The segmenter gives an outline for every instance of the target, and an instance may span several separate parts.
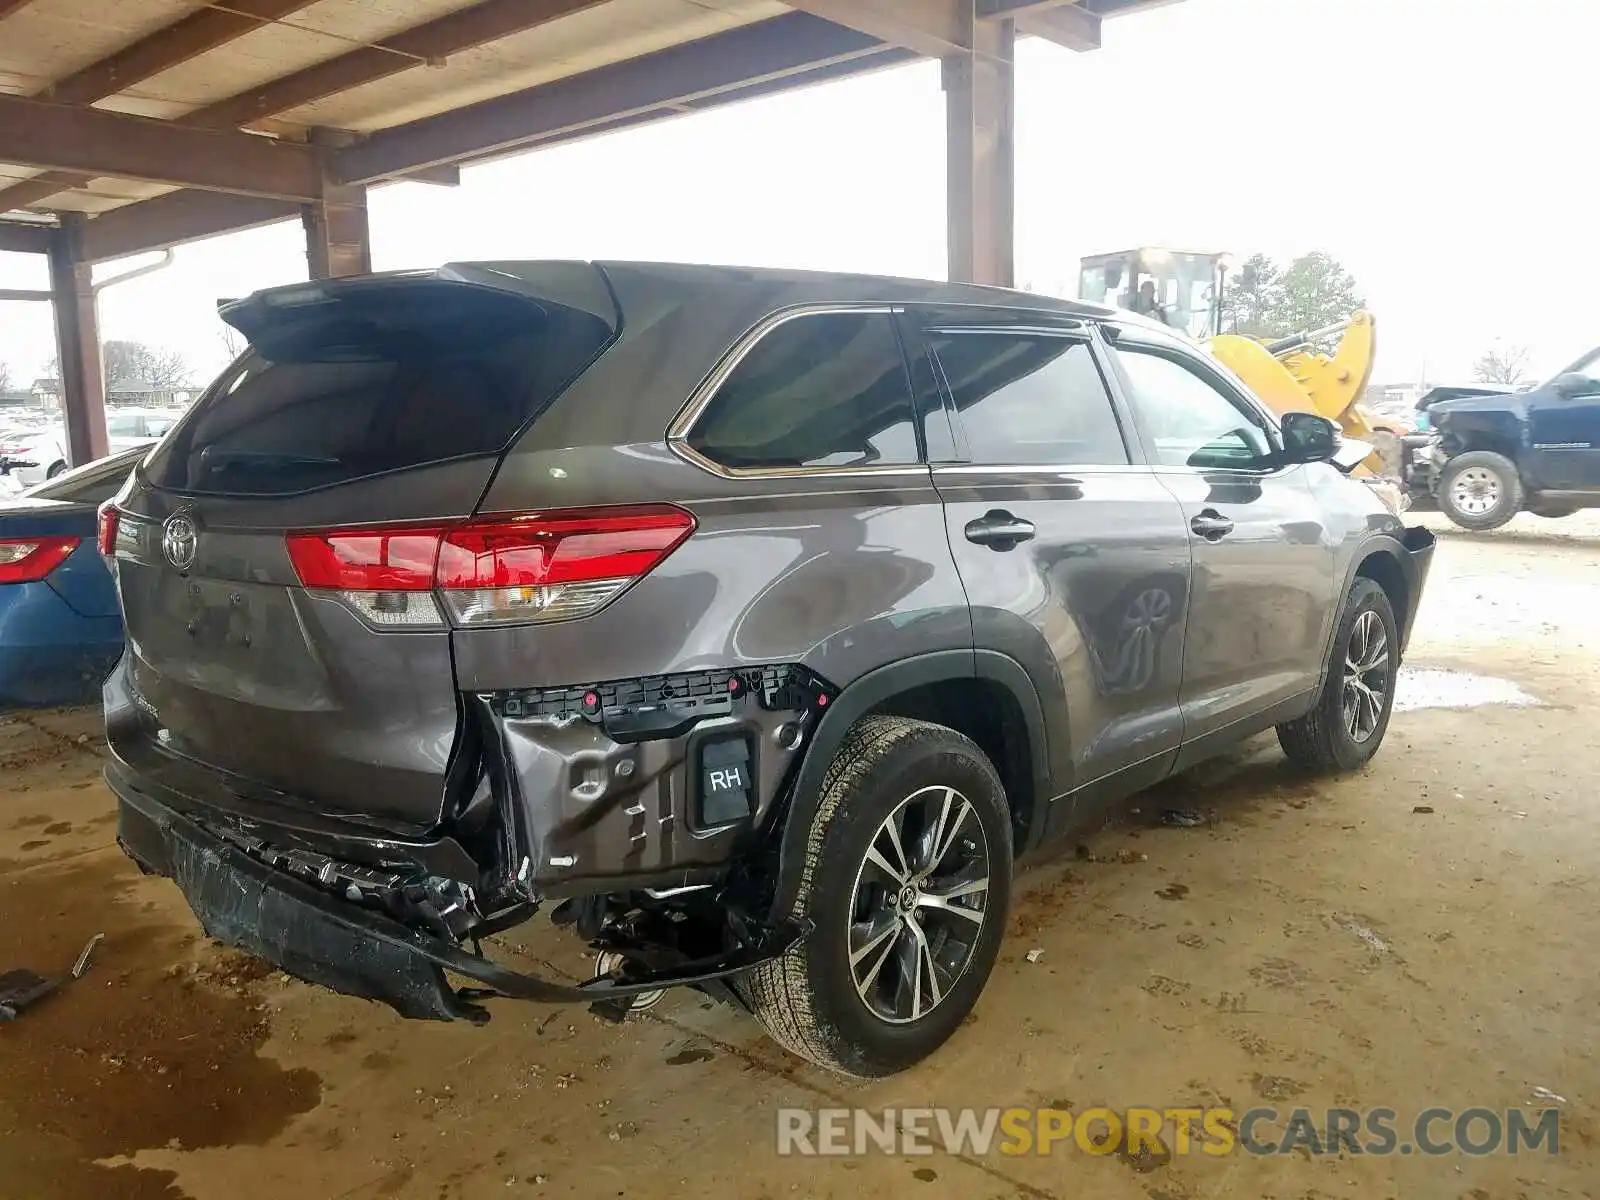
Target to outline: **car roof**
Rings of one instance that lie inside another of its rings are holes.
[[[589,264],[603,271],[620,272],[707,287],[800,287],[813,292],[825,292],[829,285],[846,285],[854,299],[869,291],[882,303],[943,303],[1022,308],[1054,312],[1095,320],[1108,320],[1170,333],[1167,327],[1144,316],[1111,307],[1002,287],[861,273],[649,261],[603,260]],[[435,269],[388,272],[318,282],[318,287],[343,286],[371,279],[423,279],[481,277],[487,273],[503,274],[512,260],[448,262]],[[309,285],[300,283],[259,290],[243,301],[230,301],[218,306],[225,312],[264,297],[304,291]],[[514,266],[529,268],[572,264],[559,260],[516,260]]]

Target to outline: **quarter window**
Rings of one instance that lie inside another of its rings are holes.
[[[1259,415],[1242,406],[1196,370],[1173,356],[1131,345],[1117,348],[1118,358],[1129,381],[1132,401],[1152,442],[1152,456],[1158,464],[1209,469],[1262,467],[1274,450]]]
[[[796,317],[774,327],[741,358],[689,433],[687,444],[712,461],[734,469],[784,469],[916,464],[919,460],[908,374],[891,317],[885,313],[818,313]]]
[[[962,420],[973,462],[989,464],[1118,465],[1130,461],[1106,385],[1086,341],[1057,335],[959,331],[932,334],[930,340]]]

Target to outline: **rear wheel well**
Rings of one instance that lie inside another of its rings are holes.
[[[1367,578],[1378,584],[1386,592],[1398,628],[1404,631],[1410,610],[1411,599],[1409,585],[1400,565],[1392,554],[1379,550],[1368,555],[1357,568],[1356,577]]]
[[[983,678],[960,678],[935,681],[895,694],[869,710],[869,714],[907,717],[946,726],[970,738],[990,760],[1004,785],[1011,813],[1014,842],[1019,848],[1026,844],[1035,805],[1032,749],[1024,713],[1014,694],[1001,683]]]

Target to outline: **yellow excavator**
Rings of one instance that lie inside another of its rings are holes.
[[[1398,448],[1398,439],[1377,429],[1359,402],[1370,380],[1375,354],[1375,326],[1372,314],[1358,310],[1340,323],[1267,342],[1222,331],[1223,303],[1233,265],[1229,255],[1149,247],[1081,259],[1080,298],[1148,315],[1207,344],[1210,353],[1240,377],[1262,400],[1279,413],[1301,411],[1319,414],[1337,422],[1349,438],[1373,443],[1379,452],[1368,463],[1374,470]],[[1316,348],[1337,335],[1340,341],[1331,356]]]

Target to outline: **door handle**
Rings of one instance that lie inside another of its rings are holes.
[[[1004,510],[991,510],[982,517],[967,523],[964,529],[965,536],[971,542],[998,550],[1010,550],[1020,543],[1031,539],[1035,536],[1036,528],[1032,522],[1019,518]]]
[[[1198,535],[1211,542],[1218,541],[1236,528],[1234,522],[1212,509],[1208,508],[1203,510],[1191,520],[1190,527]]]

